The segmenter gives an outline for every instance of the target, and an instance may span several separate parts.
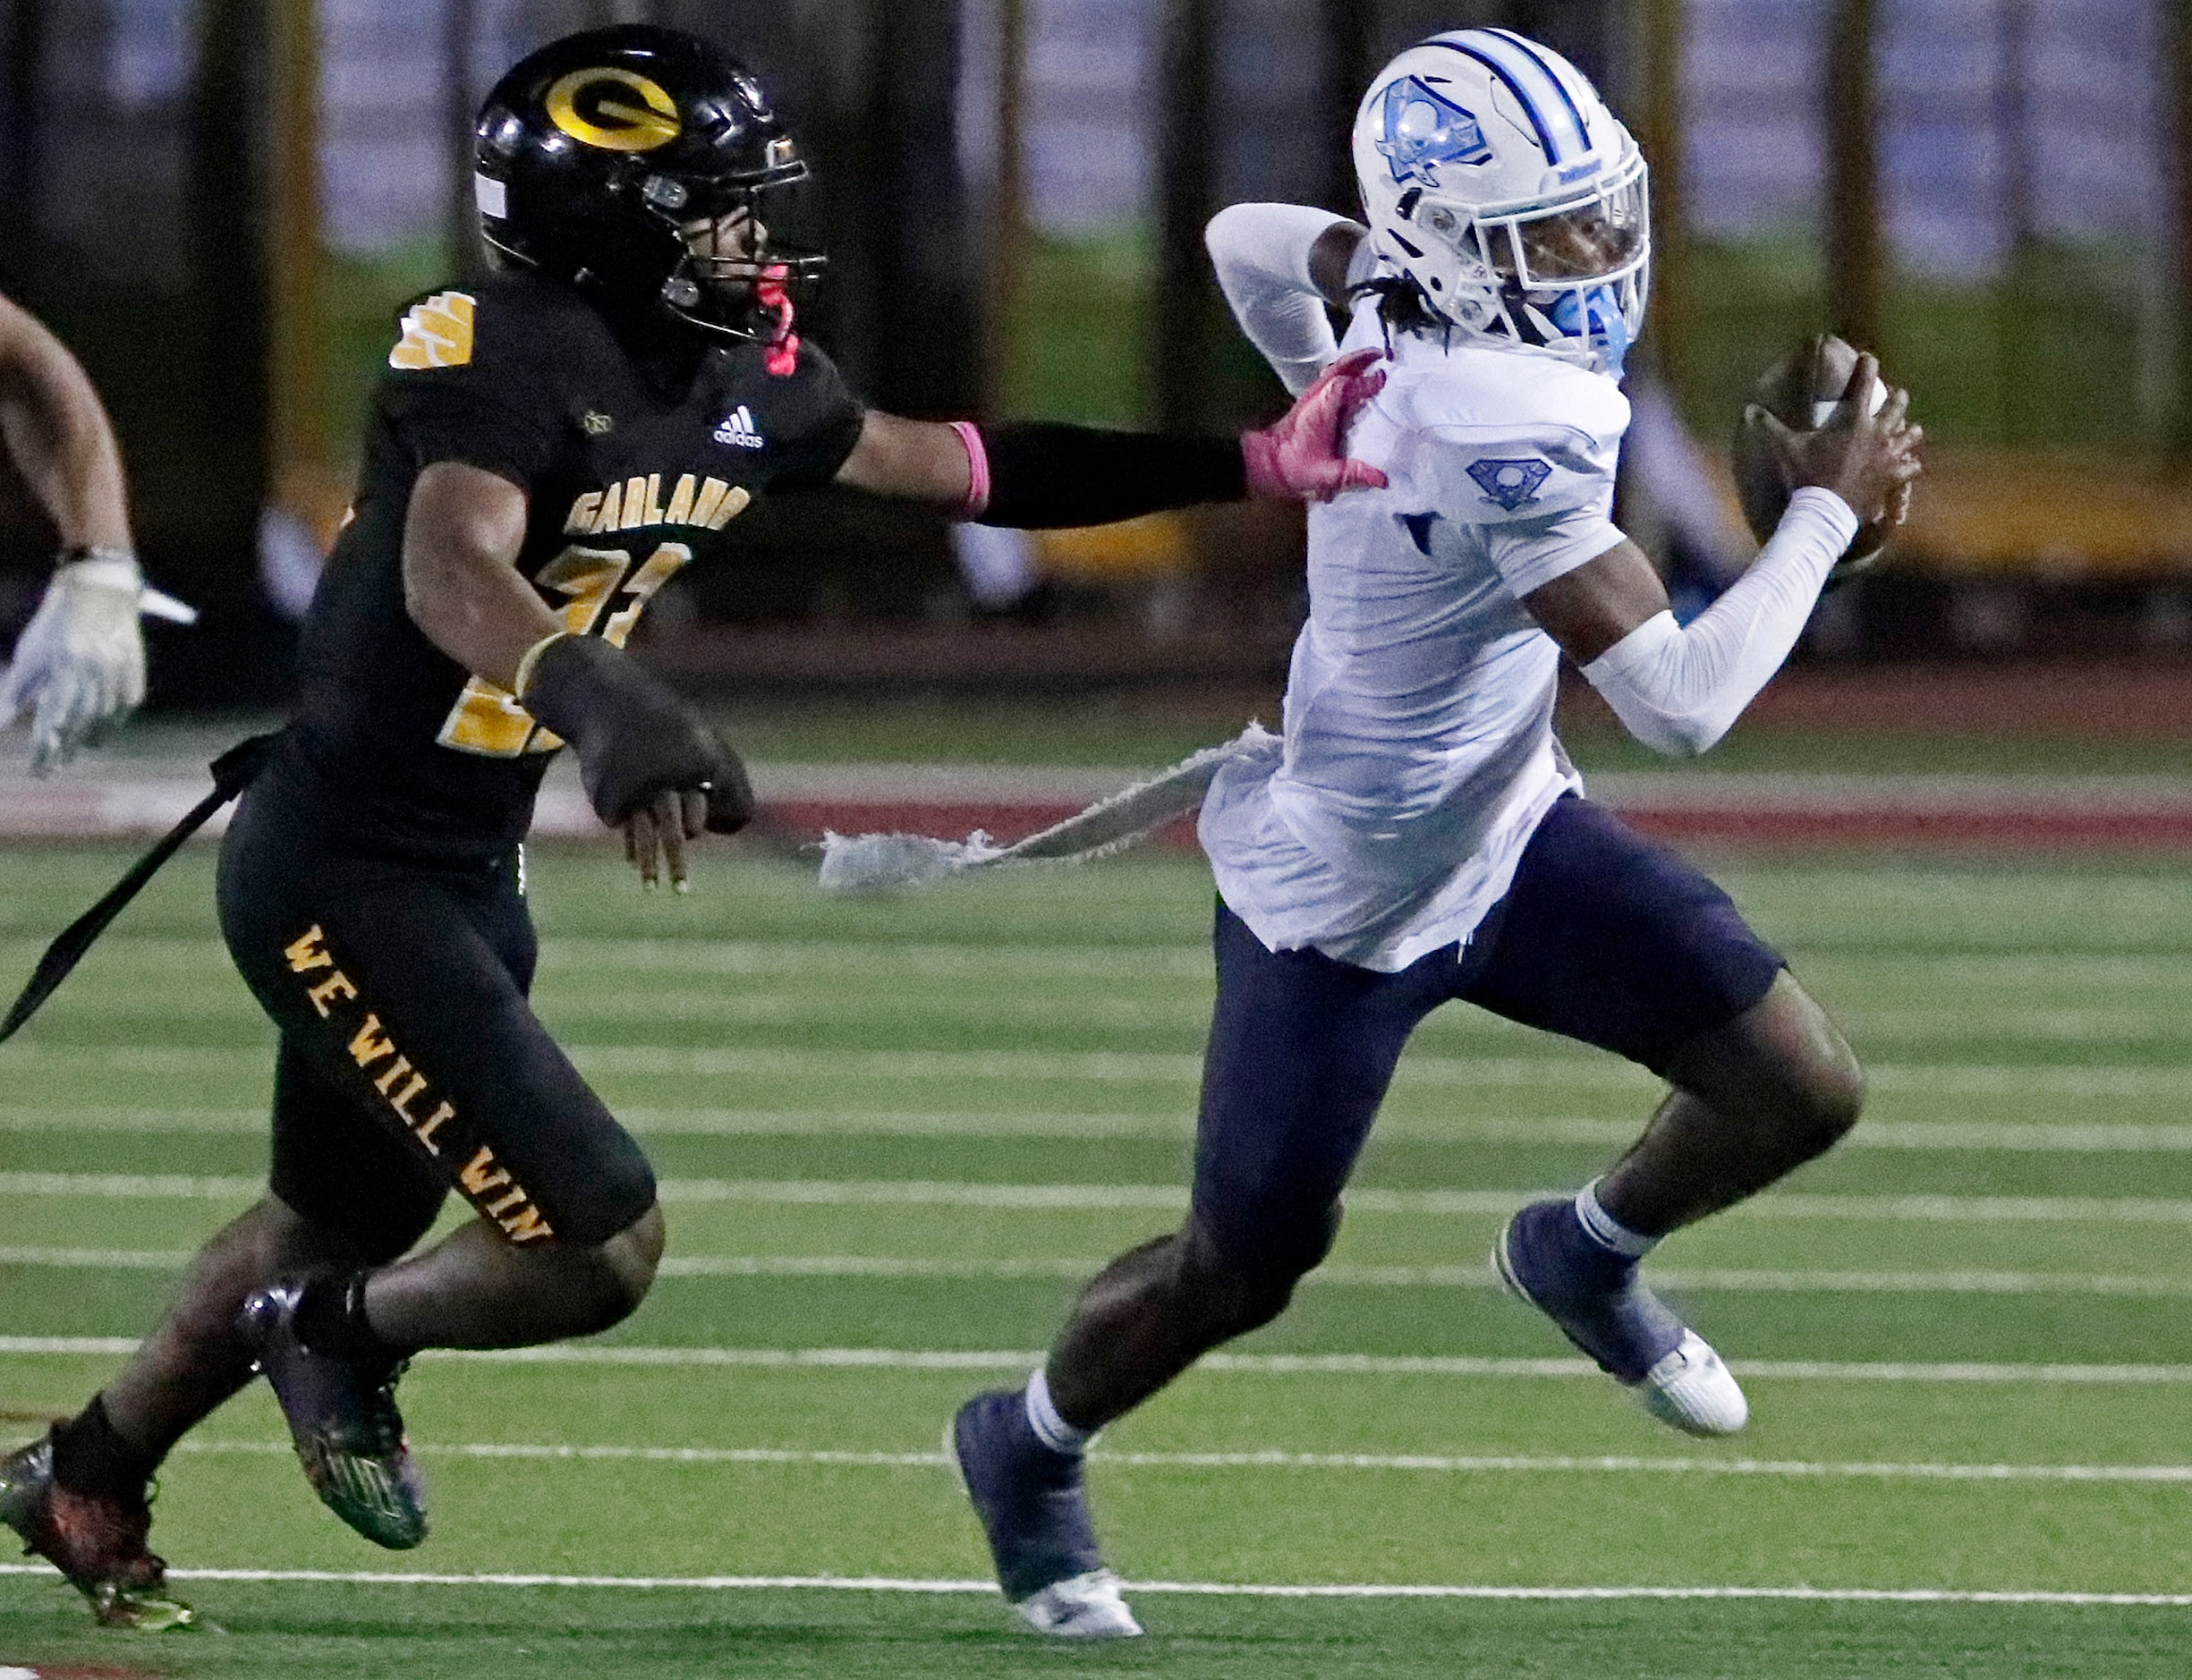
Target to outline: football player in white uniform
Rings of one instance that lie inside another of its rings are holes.
[[[138,620],[144,591],[131,533],[121,458],[110,422],[81,366],[50,332],[21,308],[0,296],[0,441],[58,531],[59,564],[0,681],[0,728],[29,713],[31,768],[42,772],[65,761],[98,726],[121,717],[142,700],[146,655]]]
[[[1353,148],[1369,229],[1295,206],[1235,206],[1209,230],[1220,279],[1248,335],[1296,391],[1338,354],[1325,306],[1351,309],[1346,349],[1382,348],[1388,380],[1353,425],[1348,448],[1389,482],[1310,512],[1310,617],[1295,647],[1281,742],[1229,760],[1205,799],[1200,833],[1218,880],[1218,996],[1205,1068],[1191,1212],[1180,1229],[1120,1257],[1093,1282],[1026,1390],[978,1396],[958,1413],[949,1439],[1011,1600],[1041,1631],[1089,1637],[1139,1631],[1097,1550],[1080,1476],[1085,1443],[1213,1347],[1272,1319],[1333,1241],[1347,1180],[1413,1025],[1454,998],[1618,1052],[1661,1073],[1673,1088],[1634,1147],[1576,1197],[1523,1208],[1502,1230],[1494,1258],[1505,1280],[1670,1426],[1704,1436],[1741,1429],[1747,1403],[1715,1352],[1637,1278],[1638,1262],[1663,1235],[1752,1194],[1834,1143],[1857,1117],[1863,1079],[1843,1037],[1717,887],[1589,801],[1551,729],[1559,658],[1571,657],[1633,734],[1670,755],[1708,749],[1785,660],[1838,556],[1919,471],[1903,392],[1873,405],[1877,368],[1865,357],[1831,421],[1815,433],[1773,432],[1793,493],[1779,529],[1746,574],[1687,627],[1677,624],[1652,566],[1610,520],[1616,461],[1629,409],[1616,380],[1644,315],[1650,246],[1644,159],[1586,80],[1556,54],[1505,30],[1466,30],[1423,42],[1384,69],[1360,106]]]

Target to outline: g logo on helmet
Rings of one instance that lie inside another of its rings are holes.
[[[628,69],[605,66],[575,71],[559,79],[548,89],[544,105],[556,127],[584,144],[602,149],[631,153],[652,151],[675,140],[681,132],[680,115],[671,97],[658,84]]]

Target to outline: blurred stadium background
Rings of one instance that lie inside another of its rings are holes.
[[[1280,393],[1231,331],[1199,250],[1201,223],[1222,202],[1276,196],[1353,208],[1343,140],[1358,89],[1389,52],[1436,27],[1491,20],[1529,30],[1569,52],[1609,89],[1654,160],[1659,278],[1624,514],[1695,599],[1736,564],[1720,457],[1746,383],[1800,329],[1827,325],[1880,349],[1935,438],[1933,479],[1890,567],[1823,608],[1804,654],[1810,662],[2080,655],[2135,662],[2192,651],[2192,362],[2181,327],[2192,286],[2192,53],[2183,6],[2157,0],[9,0],[0,116],[0,284],[64,332],[108,396],[131,454],[145,548],[156,573],[209,609],[208,624],[161,647],[165,706],[271,700],[283,684],[283,624],[308,594],[316,549],[347,500],[361,411],[401,298],[480,262],[469,193],[469,112],[500,67],[550,35],[610,18],[654,17],[716,33],[756,63],[811,143],[828,201],[835,266],[811,325],[872,401],[915,414],[1033,414],[1217,429],[1275,412]],[[654,652],[701,687],[731,692],[1271,682],[1298,614],[1298,527],[1288,518],[1240,509],[955,556],[938,522],[832,502],[765,510],[739,524],[740,555],[650,615]],[[0,630],[28,614],[46,542],[18,496],[0,509]],[[1030,561],[1049,587],[1019,598]]]
[[[1828,598],[1794,664],[1704,766],[1656,766],[1576,692],[1562,725],[1597,791],[1657,831],[1708,851],[1875,1068],[1873,1116],[1846,1149],[1748,1213],[1670,1244],[1664,1261],[1752,1382],[1759,1424],[1734,1445],[1676,1443],[1576,1373],[1550,1330],[1495,1297],[1480,1260],[1500,1209],[1591,1170],[1650,1099],[1634,1070],[1477,1016],[1434,1022],[1405,1068],[1332,1271],[1287,1319],[1112,1433],[1097,1486],[1127,1573],[1189,1582],[1475,1583],[1504,1591],[1681,1589],[1698,1602],[1148,1601],[1172,1674],[1440,1674],[2182,1675],[2192,1657],[2184,1396],[2192,1375],[2192,8],[2169,0],[5,0],[0,81],[0,284],[69,338],[115,410],[152,575],[207,610],[195,631],[155,630],[155,711],[89,764],[39,784],[0,764],[0,972],[11,974],[202,786],[203,759],[283,700],[293,623],[348,491],[359,415],[403,298],[474,265],[466,125],[476,97],[517,53],[574,26],[642,16],[714,33],[752,59],[811,141],[833,225],[834,270],[809,322],[868,396],[895,409],[1220,428],[1278,412],[1280,391],[1233,336],[1198,243],[1211,208],[1253,196],[1353,206],[1342,140],[1356,92],[1388,53],[1437,27],[1498,21],[1551,39],[1600,79],[1653,157],[1659,277],[1621,512],[1694,607],[1738,564],[1722,447],[1747,381],[1799,333],[1826,326],[1878,347],[1934,439],[1917,517],[1880,572]],[[650,614],[643,647],[715,708],[772,807],[769,833],[703,865],[692,901],[646,901],[602,852],[550,845],[536,862],[546,1016],[658,1158],[672,1197],[672,1261],[646,1311],[572,1364],[424,1363],[407,1391],[443,1499],[439,1599],[280,1582],[270,1571],[376,1569],[298,1487],[263,1396],[230,1409],[169,1473],[159,1542],[179,1564],[250,1574],[200,1590],[239,1638],[159,1662],[176,1674],[718,1673],[729,1639],[747,1672],[1029,1673],[981,1599],[839,1604],[798,1590],[634,1601],[618,1587],[489,1590],[495,1570],[640,1578],[881,1574],[981,1585],[977,1544],[932,1452],[953,1396],[1022,1368],[1094,1259],[1163,1225],[1183,1183],[1207,983],[1208,876],[1181,850],[883,904],[820,901],[802,845],[824,826],[1024,834],[1125,777],[1272,715],[1302,601],[1299,520],[1246,508],[965,550],[930,519],[814,497],[740,520],[738,552]],[[0,1407],[26,1420],[78,1399],[261,1167],[268,1032],[213,940],[207,848],[181,859],[0,1064]],[[0,1580],[0,1659],[110,1667],[61,1588]],[[0,499],[0,636],[29,615],[48,539],[14,486]],[[599,836],[573,785],[552,780],[541,815],[551,835]],[[1978,1606],[1831,1595],[1999,1591],[2042,1599]]]

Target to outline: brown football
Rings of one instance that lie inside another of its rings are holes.
[[[1811,430],[1826,420],[1828,408],[1844,395],[1856,365],[1859,351],[1837,335],[1823,333],[1809,336],[1771,366],[1755,384],[1750,400],[1795,430]],[[1750,528],[1762,544],[1772,536],[1790,496],[1768,431],[1753,421],[1747,411],[1736,428],[1731,461],[1742,510]],[[1844,580],[1876,563],[1891,529],[1882,521],[1865,523],[1829,576],[1831,581]],[[1885,378],[1875,388],[1876,402],[1885,402]]]

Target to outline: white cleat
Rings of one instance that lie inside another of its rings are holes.
[[[1102,1640],[1137,1637],[1143,1632],[1122,1596],[1120,1579],[1109,1570],[1100,1569],[1050,1584],[1012,1607],[1034,1632],[1058,1639]]]
[[[1748,1400],[1718,1353],[1694,1331],[1686,1331],[1678,1346],[1654,1364],[1635,1388],[1646,1410],[1661,1421],[1693,1436],[1717,1437],[1737,1434],[1747,1424]]]

